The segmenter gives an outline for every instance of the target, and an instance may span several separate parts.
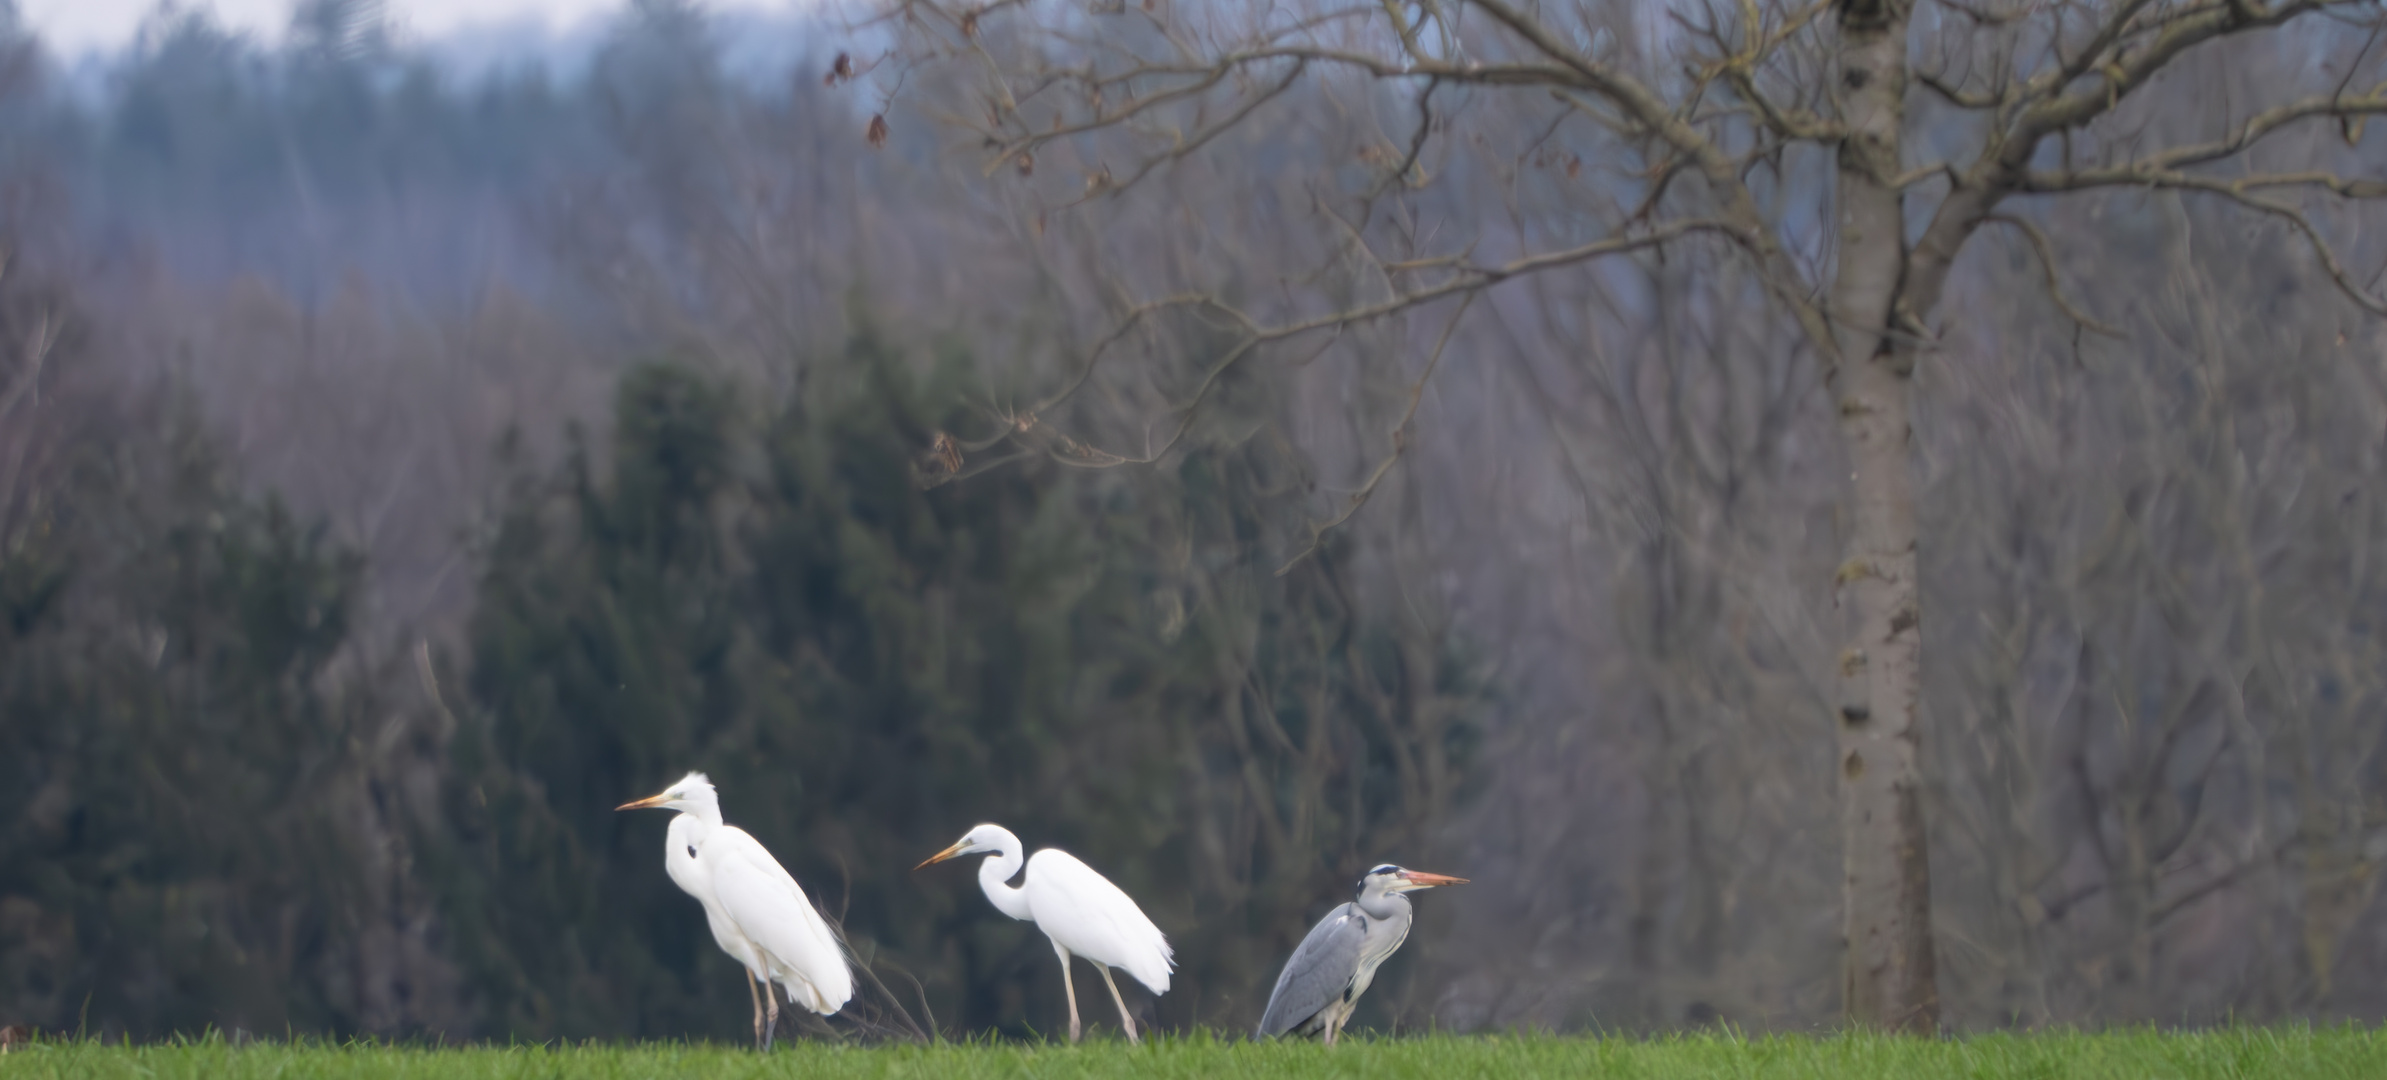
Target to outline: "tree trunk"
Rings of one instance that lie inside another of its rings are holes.
[[[1908,455],[1908,378],[1878,357],[1849,365],[1841,374],[1841,427],[1852,461],[1855,511],[1837,593],[1853,631],[1840,657],[1843,692],[1839,729],[1846,953],[1844,1007],[1851,1022],[1896,1030],[1935,1031],[1937,1004],[1930,926],[1929,876],[1921,809],[1917,716],[1920,634],[1912,480]]]
[[[1938,1007],[1931,936],[1929,875],[1921,810],[1918,729],[1920,618],[1910,428],[1912,342],[1890,329],[1912,319],[1897,303],[1906,268],[1903,214],[1898,187],[1908,5],[1902,0],[1845,0],[1840,8],[1842,116],[1848,127],[1838,159],[1839,254],[1831,301],[1838,357],[1832,376],[1852,478],[1844,563],[1836,577],[1837,600],[1851,631],[1840,657],[1839,761],[1844,872],[1844,1010],[1852,1024],[1892,1030],[1936,1031]]]

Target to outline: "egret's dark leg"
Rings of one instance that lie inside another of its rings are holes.
[[[773,984],[767,980],[762,983],[762,993],[768,1008],[763,1048],[766,1052],[770,1049],[775,1039],[776,1024],[779,1013],[779,1006]]]
[[[757,992],[755,980],[750,969],[746,969],[746,974],[752,1006],[754,1011],[753,1024],[758,1049],[768,1048],[764,1038],[764,1008],[762,1000]]]
[[[1124,1032],[1131,1045],[1140,1042],[1136,1027],[1124,1003],[1108,964],[1097,963],[1098,970],[1102,976],[1119,1011]]]
[[[1075,997],[1071,968],[1071,953],[1056,942],[1054,946],[1063,970],[1065,991],[1069,1009],[1069,1034],[1072,1044],[1080,1041],[1082,1033],[1081,1021]]]

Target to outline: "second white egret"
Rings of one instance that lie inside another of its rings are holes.
[[[1026,861],[1027,879],[1019,888],[1006,884],[1023,866],[1023,847],[1015,835],[999,825],[982,824],[914,869],[972,854],[989,854],[977,873],[983,891],[996,908],[1015,919],[1035,922],[1053,944],[1062,966],[1069,1006],[1071,1042],[1079,1041],[1082,1031],[1071,974],[1072,954],[1094,961],[1118,1008],[1125,1036],[1133,1044],[1140,1039],[1109,968],[1122,968],[1157,995],[1168,991],[1174,955],[1164,935],[1123,891],[1077,858],[1059,849],[1045,848]]]

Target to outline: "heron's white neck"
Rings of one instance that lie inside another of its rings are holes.
[[[1372,886],[1361,891],[1356,900],[1357,905],[1373,919],[1387,919],[1403,914],[1408,914],[1412,909],[1411,903],[1405,895],[1379,887]]]
[[[1010,886],[1006,883],[1018,873],[1024,862],[1022,846],[1016,835],[998,827],[998,848],[982,861],[978,874],[982,889],[992,904],[1005,914],[1017,920],[1031,920],[1033,916],[1024,888]]]

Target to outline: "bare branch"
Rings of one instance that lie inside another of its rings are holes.
[[[2099,66],[2109,49],[2123,37],[2137,17],[2154,0],[2126,0],[2116,6],[2107,20],[2076,55],[2044,78],[2045,86],[2053,90],[2060,90],[2082,77],[2094,66]]]
[[[1345,507],[1331,519],[1310,524],[1308,541],[1274,572],[1281,577],[1314,553],[1325,535],[1348,520],[1362,507],[1402,455],[1409,441],[1411,426],[1422,399],[1422,392],[1438,366],[1459,324],[1479,293],[1470,292],[1466,295],[1445,325],[1419,378],[1410,386],[1406,408],[1390,431],[1391,449],[1377,464],[1363,484],[1347,498]]]
[[[2068,176],[2106,178],[2108,172],[2034,174],[2029,167],[2043,138],[2085,125],[2116,108],[2120,102],[2191,48],[2237,33],[2281,25],[2304,15],[2360,5],[2371,0],[2283,0],[2274,7],[2202,5],[2169,13],[2153,24],[2154,39],[2128,52],[2122,42],[2141,30],[2122,25],[2145,5],[2126,5],[2107,26],[2107,60],[2089,64],[2089,52],[2073,59],[2081,74],[2070,78],[2052,70],[2025,85],[2019,100],[2032,101],[1997,138],[1997,144],[1964,173],[1941,204],[1912,251],[1901,296],[1909,311],[1934,311],[1957,253],[2003,198],[2019,191],[2056,191],[2090,185],[2081,180],[2060,180]],[[2314,98],[2261,114],[2224,141],[2176,150],[2184,162],[2200,162],[2235,152],[2281,126],[2310,115],[2366,115],[2375,96],[2362,99]],[[2372,311],[2375,300],[2353,287],[2332,254],[2320,248],[2333,276]],[[2161,186],[2156,179],[2126,168],[2136,183]],[[2263,202],[2264,212],[2295,214],[2290,209]],[[2298,215],[2297,226],[2318,243],[2317,234]],[[2097,85],[2068,90],[2072,83],[2093,77]],[[2347,184],[2340,193],[2352,192],[2358,185]]]
[[[2081,126],[2110,111],[2190,48],[2230,35],[2280,25],[2316,11],[2362,4],[2371,0],[2287,0],[2267,10],[2251,3],[2200,9],[2194,14],[2168,19],[2153,40],[2134,53],[2111,48],[2124,23],[2144,8],[2144,0],[2125,4],[2099,36],[2104,45],[2085,51],[2065,66],[2030,81],[2024,96],[2037,101],[2016,121],[2000,160],[2010,168],[2022,168],[2039,139],[2060,130]],[[2095,73],[2097,85],[2067,92],[2066,87]]]
[[[2364,117],[2387,112],[2387,84],[2383,84],[2364,97],[2348,98],[2340,94],[2309,97],[2256,114],[2223,139],[2169,149],[2142,157],[2128,168],[2170,169],[2207,163],[2244,151],[2263,138],[2303,119]],[[2387,192],[2387,184],[2371,181],[2353,184],[2367,187],[2362,195],[2339,190],[2350,197],[2376,197]]]
[[[2370,294],[2341,263],[2332,246],[2301,209],[2250,194],[2258,189],[2294,185],[2321,186],[2342,194],[2355,193],[2361,197],[2387,196],[2387,186],[2368,181],[2347,181],[2326,173],[2256,175],[2232,180],[2206,178],[2169,170],[2133,167],[2084,173],[2027,173],[2019,190],[2036,194],[2067,192],[2106,186],[2163,188],[2212,194],[2261,213],[2283,219],[2305,239],[2326,272],[2345,295],[2363,309],[2379,315],[2387,315],[2387,301]]]
[[[44,309],[24,343],[20,368],[4,396],[0,396],[0,417],[12,416],[28,395],[37,408],[41,400],[40,387],[51,351],[60,339],[63,329],[51,310]]]
[[[1902,190],[1934,177],[1945,177],[1954,185],[1960,185],[1964,179],[1952,163],[1943,161],[1913,169],[1901,174],[1892,181],[1892,186]]]
[[[1297,60],[1283,78],[1266,91],[1250,97],[1233,113],[1197,134],[1193,139],[1181,141],[1165,153],[1147,157],[1139,168],[1126,179],[1106,186],[1105,194],[1114,194],[1134,185],[1162,165],[1185,157],[1196,152],[1219,135],[1235,127],[1260,108],[1292,88],[1306,70],[1307,62]]]
[[[1182,416],[1167,440],[1137,456],[1121,455],[1063,438],[1064,452],[1053,455],[1066,463],[1099,467],[1155,462],[1172,450],[1190,430],[1199,409],[1222,377],[1261,345],[1320,332],[1338,332],[1351,326],[1380,319],[1441,299],[1475,293],[1506,280],[1609,256],[1650,249],[1697,232],[1715,232],[1738,240],[1737,230],[1725,223],[1701,218],[1670,222],[1645,232],[1534,255],[1494,266],[1458,265],[1446,280],[1378,301],[1272,327],[1261,325],[1240,310],[1208,294],[1180,294],[1133,307],[1096,346],[1071,382],[1037,409],[1016,421],[1016,429],[1023,434],[1038,425],[1037,414],[1059,406],[1083,386],[1110,348],[1144,320],[1171,310],[1208,310],[1244,327],[1247,333],[1209,369],[1189,399],[1165,411]]]
[[[1713,179],[1727,180],[1735,173],[1731,161],[1661,96],[1637,80],[1578,53],[1556,40],[1540,22],[1502,0],[1473,0],[1476,6],[1576,77],[1564,80],[1546,80],[1584,88],[1616,104],[1636,123],[1698,161]]]
[[[1977,111],[1986,111],[2001,108],[2008,102],[2003,97],[1969,92],[1928,72],[1915,72],[1914,77],[1925,87],[1960,108]]]
[[[1741,16],[1748,45],[1718,64],[1719,73],[1736,94],[1757,110],[1768,126],[1784,139],[1829,142],[1846,137],[1845,127],[1804,110],[1788,108],[1777,104],[1756,85],[1756,70],[1774,50],[1804,28],[1829,7],[1828,3],[1811,3],[1799,10],[1770,34],[1764,31],[1762,17],[1754,0],[1740,0]]]
[[[2031,245],[2045,274],[2048,295],[2061,311],[2075,323],[2094,332],[2111,337],[2122,337],[2121,331],[2087,315],[2068,300],[2059,280],[2052,245],[2042,231],[2030,221],[2003,214],[1990,214],[1983,221],[2007,225],[2021,231]]]

